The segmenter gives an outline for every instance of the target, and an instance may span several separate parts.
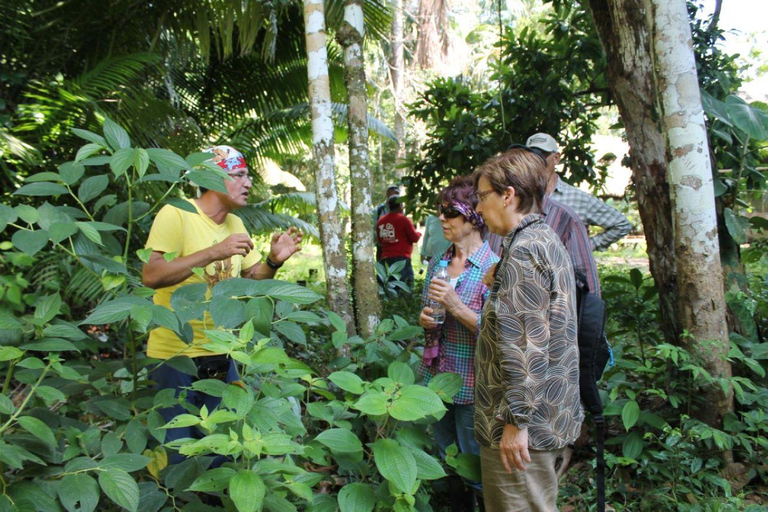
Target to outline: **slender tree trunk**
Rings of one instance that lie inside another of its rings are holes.
[[[589,5],[598,33],[606,53],[608,80],[622,118],[630,147],[631,164],[640,213],[646,238],[650,269],[659,292],[662,329],[666,342],[678,344],[680,331],[677,309],[678,295],[675,263],[671,204],[668,184],[664,141],[655,100],[656,94],[651,56],[650,34],[642,0],[590,0]]]
[[[395,103],[395,134],[396,142],[395,165],[398,178],[403,178],[404,170],[397,167],[405,160],[405,120],[402,114],[404,107],[402,103],[404,84],[404,49],[403,42],[404,38],[403,23],[403,0],[392,0],[393,19],[392,24],[390,73]]]
[[[334,129],[331,117],[331,102],[327,59],[324,6],[323,0],[304,0],[304,10],[305,30],[308,60],[309,97],[311,109],[313,141],[313,164],[317,188],[316,192],[327,289],[327,298],[330,309],[340,315],[348,325],[354,325],[350,314],[346,280],[347,275],[346,260],[342,229],[338,209],[338,197],[335,183],[334,148],[333,143]]]
[[[709,148],[686,4],[684,0],[646,0],[652,28],[653,55],[657,72],[658,96],[668,161],[668,172],[672,202],[676,262],[680,299],[679,317],[682,326],[691,336],[683,340],[695,354],[703,359],[706,368],[712,376],[731,377],[731,368],[726,359],[729,346],[713,183]],[[703,412],[703,419],[712,425],[720,425],[724,415],[732,409],[732,393],[724,394],[720,388],[714,386],[706,390],[710,406]]]
[[[337,32],[337,39],[344,49],[345,69],[345,78],[349,99],[348,117],[349,133],[349,157],[350,163],[353,248],[353,290],[358,331],[365,337],[372,335],[380,320],[381,308],[374,264],[372,208],[372,178],[368,164],[368,136],[367,99],[364,62],[364,57],[362,49],[364,29],[364,23],[362,5],[363,0],[345,0],[344,22]]]

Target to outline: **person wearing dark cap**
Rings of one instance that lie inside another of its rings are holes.
[[[269,252],[261,262],[251,239],[241,219],[231,213],[235,209],[246,206],[252,184],[248,168],[242,153],[229,146],[216,146],[205,151],[214,154],[213,161],[230,177],[225,182],[227,193],[214,190],[202,190],[199,199],[188,199],[192,212],[168,204],[159,211],[153,223],[145,247],[152,250],[149,260],[142,269],[143,285],[156,290],[153,303],[169,308],[173,292],[184,285],[204,283],[211,287],[228,278],[272,279],[284,262],[300,249],[302,233],[294,227],[272,236]],[[147,353],[149,357],[164,360],[180,355],[192,358],[197,368],[197,378],[179,371],[166,364],[158,365],[150,374],[159,389],[174,389],[177,397],[185,390],[186,402],[197,408],[206,407],[210,413],[222,399],[189,389],[196,380],[215,378],[229,383],[239,379],[234,361],[223,354],[211,351],[201,346],[207,342],[204,330],[213,328],[214,324],[207,310],[204,317],[188,321],[192,328],[192,340],[183,340],[173,331],[164,327],[154,328],[149,335]],[[200,432],[194,427],[166,429],[166,442],[183,438],[202,438]],[[180,404],[159,411],[167,423],[187,410]],[[184,457],[177,453],[170,456],[171,463],[179,463]],[[198,274],[192,271],[201,267],[204,271]]]
[[[628,234],[631,229],[631,225],[627,219],[614,208],[592,195],[564,182],[555,171],[555,167],[559,164],[561,156],[558,145],[553,137],[545,133],[538,133],[529,137],[526,143],[528,147],[540,150],[547,163],[547,174],[548,178],[547,193],[551,198],[572,209],[586,226],[598,226],[602,228],[602,232],[590,238],[591,249],[601,251],[606,249],[612,244]]]
[[[374,241],[376,248],[376,260],[380,261],[382,257],[381,252],[381,245],[376,234],[376,228],[378,220],[383,216],[389,213],[388,201],[390,197],[401,194],[399,186],[395,184],[388,186],[386,193],[386,200],[381,204],[374,208],[373,214],[374,236]]]
[[[412,222],[404,215],[399,195],[393,195],[388,198],[389,213],[381,217],[377,223],[377,238],[381,248],[381,262],[391,265],[399,261],[405,261],[405,266],[401,274],[401,280],[409,285],[413,282],[414,276],[411,259],[414,244],[419,241],[421,235],[415,228]]]

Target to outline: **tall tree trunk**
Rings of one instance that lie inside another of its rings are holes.
[[[331,102],[327,59],[324,6],[323,0],[304,0],[304,16],[308,63],[309,95],[311,109],[313,142],[313,164],[317,188],[316,192],[327,289],[327,298],[330,309],[340,315],[350,327],[354,325],[350,314],[346,280],[347,274],[344,241],[338,208],[338,199],[335,181],[334,150],[333,141],[334,129],[331,117]]]
[[[363,47],[364,22],[362,6],[363,0],[345,0],[344,22],[337,32],[337,39],[344,49],[345,69],[345,78],[349,100],[348,116],[349,134],[349,157],[350,163],[353,248],[353,289],[358,332],[367,337],[373,334],[381,316],[381,305],[378,294],[378,288],[374,263],[372,209],[372,178],[368,164],[368,135],[367,102]]]
[[[395,130],[396,146],[395,159],[396,173],[399,179],[404,176],[404,169],[398,168],[405,158],[405,120],[402,114],[404,107],[402,103],[404,84],[404,47],[403,42],[404,38],[403,19],[403,0],[392,0],[393,19],[392,23],[390,73],[395,105]]]
[[[668,172],[672,202],[676,261],[680,299],[679,317],[681,325],[691,335],[683,341],[702,359],[707,370],[712,376],[731,377],[731,368],[726,359],[729,345],[713,183],[709,148],[686,4],[684,0],[646,0],[652,28],[653,55],[656,66],[659,104],[668,160]],[[710,406],[705,410],[703,419],[712,425],[719,425],[723,417],[732,407],[732,393],[724,394],[720,388],[714,386],[706,390]]]
[[[650,34],[642,0],[589,0],[589,6],[607,58],[608,81],[622,117],[630,148],[631,164],[641,218],[646,239],[651,272],[659,292],[662,330],[667,343],[677,344],[680,332],[677,309],[678,299],[671,206],[667,175],[665,147],[655,101],[656,95],[651,58]]]

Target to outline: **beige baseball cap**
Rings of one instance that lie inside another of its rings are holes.
[[[559,151],[558,145],[554,138],[548,134],[544,133],[538,133],[531,136],[527,139],[526,144],[529,147],[535,147],[550,153],[557,152]]]

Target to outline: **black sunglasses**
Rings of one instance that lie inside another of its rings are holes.
[[[438,215],[442,214],[446,219],[451,219],[456,218],[463,215],[459,210],[452,206],[446,207],[439,203],[437,206]]]
[[[550,153],[543,150],[539,148],[526,146],[521,144],[513,144],[507,147],[507,151],[513,149],[522,149],[526,151],[536,155],[541,158],[546,165],[546,160]]]

